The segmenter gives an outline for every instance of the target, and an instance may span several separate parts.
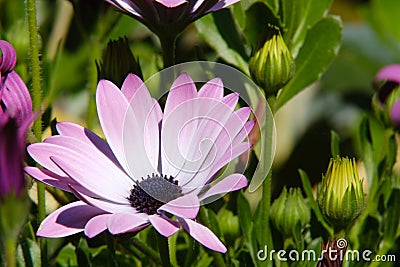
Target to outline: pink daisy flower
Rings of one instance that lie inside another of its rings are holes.
[[[26,172],[39,181],[74,194],[80,200],[62,207],[51,214],[42,222],[37,234],[44,237],[62,237],[82,232],[89,237],[93,237],[107,229],[113,235],[140,231],[151,224],[161,235],[167,237],[175,233],[182,227],[196,240],[210,249],[221,252],[226,252],[226,248],[211,230],[196,221],[200,205],[218,196],[247,186],[247,180],[242,174],[236,173],[214,182],[218,171],[229,162],[249,149],[251,145],[246,139],[255,122],[248,120],[251,110],[248,106],[235,110],[239,96],[235,93],[223,96],[223,85],[221,80],[217,78],[209,81],[198,92],[193,81],[187,74],[180,75],[173,84],[168,96],[163,113],[156,100],[151,97],[145,85],[137,76],[129,74],[123,84],[121,90],[108,80],[99,81],[96,95],[98,115],[107,143],[90,131],[78,125],[65,122],[58,123],[57,128],[60,135],[49,137],[42,143],[31,144],[28,148],[30,155],[45,168],[26,167]]]

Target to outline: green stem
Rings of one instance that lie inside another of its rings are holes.
[[[268,248],[273,248],[272,235],[270,225],[270,218],[271,196],[272,174],[271,170],[270,173],[268,173],[266,178],[264,182],[263,181],[262,194],[263,208],[261,212],[262,220],[261,236],[265,238]]]
[[[174,65],[175,63],[175,51],[176,41],[177,35],[171,34],[168,34],[164,35],[159,35],[160,42],[161,44],[162,54],[163,58],[164,68],[167,68]]]
[[[334,237],[337,241],[337,239],[345,238],[346,236],[346,229],[341,228],[339,229],[334,229]]]
[[[178,234],[176,234],[169,237],[169,247],[170,259],[172,266],[178,266],[177,255],[176,256],[177,249],[177,247],[176,243],[177,243]]]
[[[161,265],[161,260],[159,256],[156,251],[155,251],[144,243],[138,238],[137,237],[133,237],[132,239],[132,243],[134,247],[147,256],[153,261],[158,264]]]
[[[41,76],[40,67],[38,34],[36,12],[36,4],[35,0],[26,0],[26,6],[28,18],[29,33],[30,41],[30,62],[32,81],[32,105],[34,111],[40,111],[41,107],[41,100],[42,96],[40,76]],[[41,126],[41,118],[40,113],[33,126],[33,130],[36,137],[40,142],[41,140],[42,131]]]
[[[189,237],[189,241],[187,254],[184,256],[186,257],[184,265],[186,267],[191,266],[193,264],[195,253],[196,247],[195,247],[197,242],[194,242],[193,238]]]
[[[169,267],[171,266],[170,262],[169,251],[168,240],[166,237],[162,236],[159,234],[157,234],[157,241],[162,264],[163,267]]]
[[[106,242],[108,250],[108,266],[111,267],[117,266],[116,259],[116,253],[115,255],[116,247],[116,243],[115,239],[112,235],[107,233],[106,236]]]
[[[16,243],[13,237],[10,238],[6,238],[5,242],[4,246],[5,244],[6,260],[6,266],[9,267],[13,267],[17,266],[16,263],[16,254],[15,256],[16,248]]]
[[[36,138],[40,143],[42,138],[41,111],[42,93],[40,77],[41,77],[39,54],[40,54],[39,49],[38,31],[36,11],[36,0],[26,0],[26,8],[27,12],[29,33],[30,45],[30,62],[32,81],[32,105],[34,111],[39,111],[39,114],[33,126],[33,131]],[[45,185],[39,182],[37,185],[38,209],[38,221],[40,222],[44,219],[46,215],[45,200]],[[47,255],[47,243],[46,239],[40,239],[41,254],[41,258],[42,266],[48,266]]]

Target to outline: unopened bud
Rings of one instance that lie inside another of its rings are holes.
[[[293,234],[297,229],[301,230],[309,223],[310,219],[310,209],[302,195],[300,188],[290,188],[288,193],[285,187],[280,195],[273,203],[271,207],[271,218],[273,223],[278,230],[286,237],[293,236]]]
[[[120,38],[115,41],[110,41],[107,46],[107,48],[100,63],[97,63],[98,75],[99,80],[102,79],[106,79],[111,81],[120,88],[127,75],[130,73],[136,74],[138,76],[143,79],[141,69],[138,60],[136,60],[129,46],[127,38]]]
[[[255,82],[265,90],[266,90],[267,94],[274,94],[288,82],[292,77],[295,71],[295,62],[288,48],[285,43],[278,27],[270,25],[267,26],[266,33],[260,41],[258,46],[253,53],[253,55],[250,59],[249,64],[250,73]]]
[[[326,173],[322,180],[322,185],[318,194],[318,203],[321,210],[326,219],[338,230],[346,229],[361,213],[365,207],[363,190],[362,185],[362,181],[359,177],[355,159],[341,158],[337,157],[331,159]]]

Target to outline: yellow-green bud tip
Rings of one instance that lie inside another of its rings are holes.
[[[295,62],[288,48],[285,43],[278,27],[269,24],[259,43],[258,47],[253,51],[253,55],[250,59],[249,64],[250,73],[255,82],[265,90],[266,90],[267,94],[274,94],[288,82],[292,77],[295,71]]]
[[[318,203],[321,210],[327,220],[338,230],[344,229],[351,225],[363,210],[365,205],[364,200],[364,195],[362,185],[362,181],[359,177],[355,159],[341,158],[337,157],[331,159],[326,173],[322,180],[322,185],[318,194]]]

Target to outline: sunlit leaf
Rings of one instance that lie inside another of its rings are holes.
[[[292,53],[295,58],[299,49],[303,43],[305,37],[308,29],[312,26],[325,15],[326,15],[330,7],[332,0],[286,0],[282,2],[282,22],[284,26],[285,30],[284,38]]]
[[[322,19],[317,23],[308,31],[304,44],[301,48],[298,55],[295,60],[296,64],[296,71],[293,77],[283,89],[279,92],[276,106],[276,111],[293,97],[312,83],[318,80],[337,54],[340,46],[342,25],[339,18],[333,16],[329,16]]]
[[[318,220],[323,226],[330,235],[333,236],[333,231],[332,227],[330,227],[324,218],[320,210],[317,202],[314,198],[311,185],[307,174],[303,170],[299,170],[299,174],[300,174],[303,185],[303,188],[307,196],[308,201],[309,205],[314,212]]]
[[[198,32],[200,37],[212,48],[213,48],[220,57],[228,63],[234,65],[242,71],[248,74],[248,65],[246,61],[242,58],[238,52],[229,47],[228,43],[224,40],[219,31],[214,21],[213,16],[208,15],[199,20],[194,23]]]
[[[39,247],[37,243],[29,239],[24,239],[20,244],[18,247],[17,252],[17,262],[19,266],[33,267],[37,266],[41,266],[40,248]]]

